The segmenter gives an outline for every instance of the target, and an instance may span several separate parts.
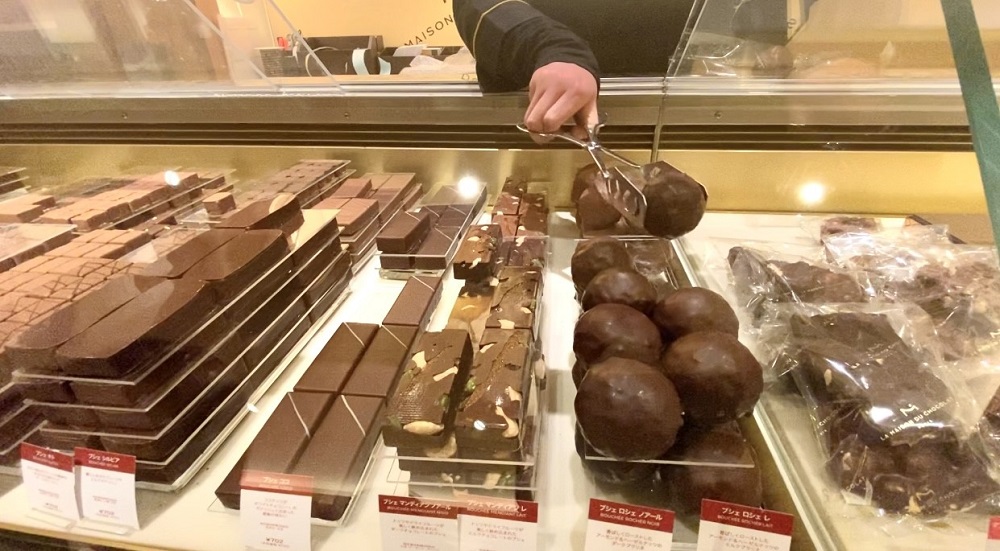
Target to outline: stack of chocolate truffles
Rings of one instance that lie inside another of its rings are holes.
[[[381,252],[380,261],[383,271],[409,272],[414,271],[442,272],[447,269],[463,235],[484,204],[486,196],[484,189],[472,198],[463,197],[455,187],[442,187],[418,207],[399,213],[382,229],[377,238],[378,247]]]
[[[341,228],[343,246],[349,251],[356,266],[360,266],[375,249],[376,237],[385,225],[402,210],[410,208],[420,197],[422,191],[413,173],[394,173],[392,174],[367,174],[358,178],[348,179],[338,188],[316,205],[315,208],[335,211]]]
[[[340,249],[338,221],[331,212],[301,208],[294,194],[279,194],[270,199],[252,202],[233,212],[212,229],[194,232],[174,230],[152,239],[142,232],[103,230],[89,233],[0,276],[12,289],[1,298],[19,307],[5,322],[25,324],[7,342],[0,357],[6,366],[16,366],[19,394],[34,401],[32,408],[47,422],[34,434],[38,442],[60,450],[83,446],[137,456],[137,480],[170,484],[201,456],[203,451],[241,408],[246,399],[344,292],[351,277],[351,256]]]

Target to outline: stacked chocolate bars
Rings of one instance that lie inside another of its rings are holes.
[[[414,342],[435,334],[422,332],[441,294],[441,278],[416,276],[408,281],[381,325],[347,322],[341,325],[278,408],[269,418],[250,446],[216,491],[221,502],[228,508],[239,508],[240,481],[244,473],[251,471],[306,475],[312,477],[314,482],[312,517],[333,521],[341,520],[354,496],[377,441],[385,404],[394,394]]]
[[[382,229],[377,238],[378,247],[381,252],[380,261],[383,271],[404,272],[442,272],[447,269],[457,249],[459,241],[482,207],[486,198],[485,190],[471,198],[462,197],[456,187],[441,187],[433,196],[423,201],[421,206],[399,213]]]
[[[336,210],[341,227],[342,239],[345,249],[349,251],[355,263],[359,267],[374,249],[377,234],[402,209],[410,208],[419,198],[422,192],[414,174],[410,173],[394,173],[390,174],[367,174],[359,178],[349,179],[336,191],[319,203],[315,208]]]
[[[340,249],[338,224],[333,212],[301,209],[294,195],[280,193],[270,199],[251,202],[209,230],[197,232],[167,232],[125,256],[142,263],[106,259],[141,243],[136,232],[93,232],[1,276],[12,280],[22,270],[42,270],[50,300],[65,300],[55,309],[38,316],[8,341],[1,357],[7,366],[17,366],[19,390],[46,421],[31,438],[51,447],[66,449],[83,446],[136,455],[139,481],[171,483],[195,461],[308,329],[342,294],[350,280],[351,257]],[[11,292],[22,293],[26,284],[20,284]],[[86,257],[60,256],[65,251]],[[76,280],[63,279],[68,269]]]
[[[24,188],[25,186],[24,181],[28,178],[23,167],[10,167],[0,166],[0,194],[4,194]]]
[[[241,191],[234,197],[239,205],[260,200],[272,199],[276,194],[293,194],[303,208],[311,207],[335,190],[349,171],[344,170],[348,163],[340,160],[303,160],[294,165],[262,180],[241,186]]]

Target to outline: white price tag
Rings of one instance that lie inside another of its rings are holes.
[[[22,476],[32,509],[74,521],[80,518],[76,495],[76,481],[73,456],[60,453],[27,443],[22,443],[20,447]]]
[[[74,455],[79,468],[79,479],[80,501],[82,517],[87,520],[123,526],[135,529],[139,528],[136,505],[135,482],[136,461],[134,456],[76,447]]]
[[[538,504],[534,502],[507,500],[497,500],[475,499],[463,506],[460,512],[459,526],[460,530],[460,551],[506,551],[512,549],[523,551],[538,551]]]
[[[310,477],[248,471],[243,474],[241,481],[240,516],[245,551],[304,550],[310,549],[311,531],[312,481]]]
[[[672,544],[672,534],[675,516],[672,511],[612,502],[591,498],[588,519],[585,546],[586,551],[620,551],[625,549],[639,551],[670,551]]]
[[[379,495],[379,504],[382,547],[382,551],[457,551],[459,547],[458,518],[459,506],[444,503],[408,497]]]
[[[697,551],[786,551],[790,549],[794,518],[792,515],[763,509],[705,499],[702,503],[701,518],[698,537]]]
[[[1000,516],[990,517],[985,550],[988,551],[1000,551]]]

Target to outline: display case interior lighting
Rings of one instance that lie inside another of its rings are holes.
[[[801,204],[805,206],[816,206],[820,204],[825,200],[827,192],[826,186],[820,182],[815,181],[811,181],[803,184],[798,191],[798,198]]]
[[[478,196],[484,184],[479,179],[473,176],[463,176],[458,182],[457,186],[459,194],[466,198],[474,198]]]
[[[166,184],[172,187],[177,187],[180,183],[180,177],[177,171],[169,170],[164,173],[164,180]]]

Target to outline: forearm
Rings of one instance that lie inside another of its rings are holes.
[[[572,63],[582,67],[599,79],[599,67],[588,45],[565,26],[547,17],[521,0],[454,0],[455,19],[459,32],[476,59],[480,85],[487,92],[511,91],[526,87],[535,69],[553,62]]]

